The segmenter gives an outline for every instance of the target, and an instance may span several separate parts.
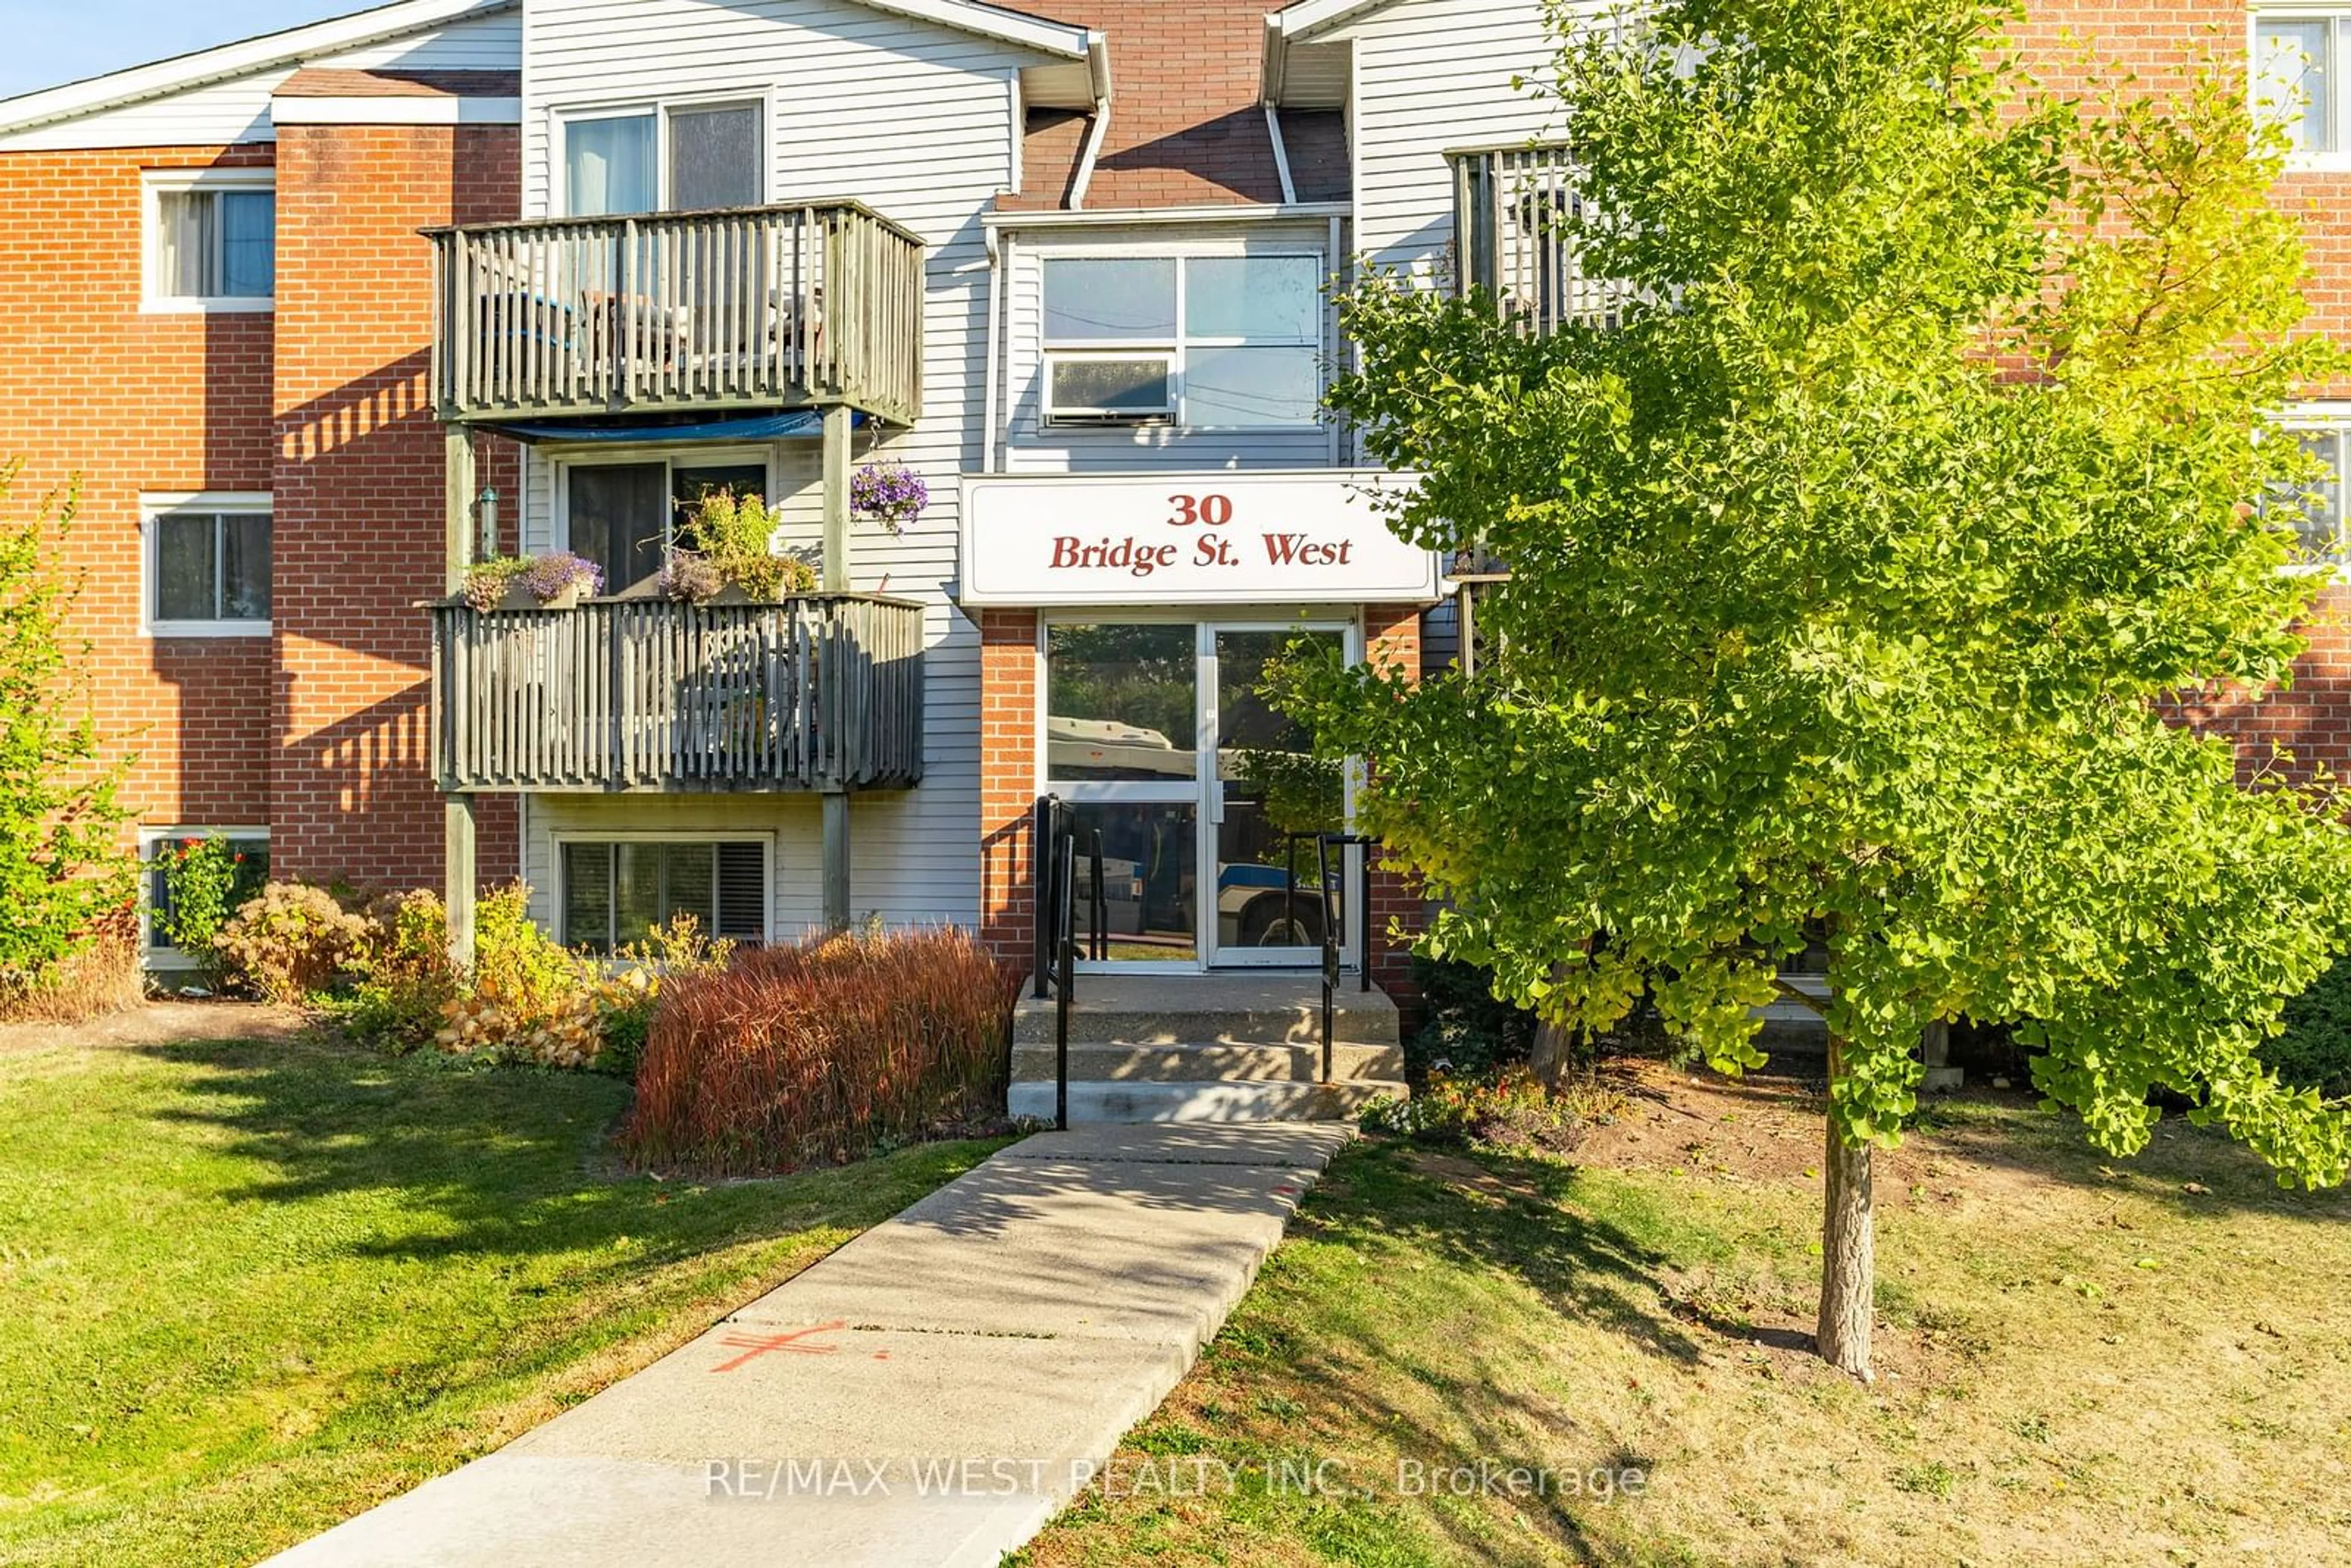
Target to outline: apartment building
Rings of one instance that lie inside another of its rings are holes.
[[[1275,12],[1227,0],[1054,0],[1050,16],[958,0],[401,0],[374,9],[0,103],[0,450],[25,455],[33,489],[80,477],[76,551],[106,723],[132,738],[143,835],[224,832],[266,854],[275,874],[402,886],[528,881],[549,929],[591,949],[681,910],[747,940],[866,917],[967,924],[1023,967],[1033,945],[1036,807],[1053,795],[1102,839],[1107,935],[1092,963],[1150,974],[1316,965],[1326,935],[1311,831],[1344,824],[1344,777],[1303,808],[1268,783],[1300,737],[1253,690],[1267,657],[1296,635],[1413,668],[1453,656],[1450,565],[1389,535],[1373,500],[1388,485],[1317,405],[1343,345],[1323,285],[1364,264],[1412,268],[1435,287],[1482,280],[1532,323],[1593,301],[1522,228],[1563,165],[1518,76],[1538,74],[1550,48],[1535,0],[1307,0]],[[2035,12],[2029,44],[2061,72],[2078,34],[2159,87],[2212,39],[2314,89],[2283,200],[2311,213],[2314,303],[2329,329],[2350,332],[2351,5],[2053,0]],[[779,509],[775,548],[817,562],[822,592],[777,604],[686,604],[658,590],[684,507],[722,486]],[[2256,710],[2217,702],[2203,717],[2351,768],[2351,645],[2325,627],[2294,692]],[[576,608],[476,611],[446,598],[474,559],[564,549],[597,561],[606,591]],[[1374,877],[1369,901],[1336,896],[1345,963],[1401,982],[1387,920],[1415,912],[1409,889]],[[925,482],[928,506],[897,528],[855,515],[855,476],[899,464]],[[2309,439],[2351,463],[2351,405],[2314,392]]]

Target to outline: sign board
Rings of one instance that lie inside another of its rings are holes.
[[[964,476],[961,484],[961,603],[1006,606],[1259,604],[1432,601],[1439,596],[1437,553],[1412,546],[1391,534],[1375,496],[1410,488],[1415,476],[1375,470],[1329,470],[1090,475]]]

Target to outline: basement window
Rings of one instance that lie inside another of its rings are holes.
[[[162,866],[163,853],[193,840],[220,840],[233,856],[235,880],[229,898],[231,910],[264,889],[269,876],[269,831],[264,827],[142,827],[139,832],[145,895],[141,911],[141,944],[150,967],[171,969],[196,967],[198,957],[183,952],[159,934],[168,926],[172,906],[169,883]]]
[[[274,307],[275,217],[274,174],[270,170],[194,170],[149,171],[144,179],[147,244],[146,308],[152,310],[265,310]]]
[[[625,840],[602,841],[566,841],[559,844],[561,942],[578,951],[606,956],[622,946],[643,942],[652,929],[667,926],[680,915],[692,915],[704,935],[749,944],[763,942],[767,934],[767,845],[761,841]]]

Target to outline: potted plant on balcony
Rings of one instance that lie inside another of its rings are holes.
[[[706,492],[687,507],[678,543],[660,580],[661,591],[669,598],[700,603],[734,598],[738,601],[771,602],[816,589],[815,569],[799,555],[775,553],[771,544],[781,517],[757,495],[739,496],[722,486]]]
[[[571,609],[583,598],[601,591],[601,570],[594,562],[563,550],[536,556],[496,558],[476,563],[468,569],[461,596],[475,611],[486,612],[497,610]]]
[[[854,515],[880,522],[893,534],[900,533],[905,525],[919,517],[928,502],[927,486],[922,478],[900,462],[885,459],[862,465],[851,481],[851,509]]]

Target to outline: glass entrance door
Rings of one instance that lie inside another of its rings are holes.
[[[1323,918],[1314,835],[1345,827],[1345,769],[1311,756],[1306,731],[1259,695],[1270,664],[1300,638],[1346,651],[1351,634],[1345,626],[1176,622],[1124,622],[1053,620],[1045,627],[1045,714],[1040,741],[1043,789],[1071,802],[1081,831],[1100,831],[1103,862],[1110,966],[1192,971],[1208,964],[1305,966],[1320,963]],[[1353,882],[1334,859],[1332,894],[1342,937],[1352,940],[1351,915],[1335,903]]]
[[[1317,834],[1344,831],[1347,819],[1344,768],[1340,763],[1311,755],[1311,735],[1301,723],[1270,705],[1260,692],[1270,665],[1294,644],[1307,642],[1343,653],[1347,632],[1339,627],[1208,626],[1204,640],[1213,676],[1214,764],[1208,784],[1207,883],[1215,889],[1210,961],[1221,965],[1300,965],[1320,963],[1325,906],[1320,886]],[[1332,911],[1345,939],[1343,855],[1332,859]]]

